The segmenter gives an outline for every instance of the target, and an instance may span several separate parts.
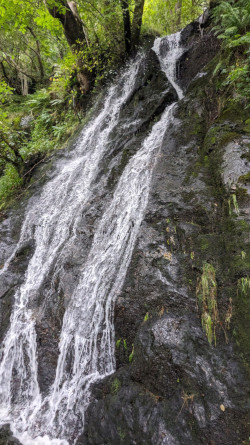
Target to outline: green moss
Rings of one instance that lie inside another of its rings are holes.
[[[207,167],[208,168],[210,164],[209,158],[206,154],[204,158],[204,163],[205,167]]]
[[[4,174],[0,179],[0,210],[4,209],[8,205],[12,202],[12,200],[17,192],[18,190],[19,192],[21,187],[23,183],[23,182],[16,170],[11,164],[7,164]]]
[[[197,286],[196,293],[199,305],[201,309],[201,316],[202,326],[207,336],[210,345],[213,341],[216,345],[216,328],[219,321],[219,314],[217,304],[217,287],[215,269],[211,264],[205,262],[203,265],[203,271]]]
[[[244,184],[249,184],[250,182],[250,172],[246,174],[239,177],[239,182],[246,183]]]
[[[227,127],[219,125],[214,125],[216,126],[211,127],[209,131],[208,131],[204,140],[203,147],[203,152],[206,154],[210,153],[213,149],[219,150],[218,149],[224,146],[234,139],[240,136],[239,135],[239,134],[231,131],[230,127],[227,128]]]
[[[245,109],[241,104],[235,101],[228,101],[226,107],[221,114],[220,119],[219,117],[219,122],[223,122],[230,120],[231,122],[243,124],[249,117],[249,110]]]
[[[231,269],[235,276],[238,276],[242,274],[246,274],[250,269],[250,250],[249,252],[250,246],[248,245],[244,245],[242,250],[241,251],[238,255],[234,255],[234,261],[232,261],[232,264]],[[244,254],[242,257],[242,252],[244,252]]]
[[[118,427],[118,432],[121,442],[123,442],[125,440],[126,436],[126,432],[125,432],[120,428],[122,427]]]
[[[250,227],[247,221],[243,220],[239,220],[237,223],[238,228],[239,226],[240,231],[244,231],[245,232],[250,233]]]
[[[200,238],[199,236],[200,246],[201,250],[207,250],[209,247],[209,241],[207,237],[205,236],[201,236]]]
[[[247,159],[249,163],[250,161],[250,151],[249,149],[248,153],[243,153],[241,156],[242,159]],[[246,145],[249,146],[250,149],[250,144],[248,144]]]
[[[245,122],[245,124],[243,128],[243,130],[247,132],[248,133],[250,133],[250,119],[247,119]]]
[[[239,279],[243,288],[250,271],[250,245],[248,241],[250,232],[249,224],[244,219],[236,218],[239,211],[239,204],[249,198],[244,183],[249,184],[250,174],[244,175],[239,180],[243,187],[237,186],[234,196],[229,195],[223,184],[222,175],[224,147],[230,142],[241,137],[244,131],[248,130],[249,122],[249,111],[245,110],[239,103],[230,103],[227,97],[220,96],[220,103],[218,103],[218,112],[219,116],[208,129],[203,141],[198,142],[198,155],[185,181],[190,182],[192,178],[201,175],[211,193],[208,197],[208,201],[215,198],[213,212],[207,216],[207,209],[200,215],[196,205],[193,217],[193,222],[202,224],[199,232],[195,231],[185,242],[184,250],[188,253],[183,261],[190,263],[186,267],[186,279],[189,284],[195,283],[197,276],[197,272],[202,266],[202,272],[198,278],[197,299],[202,326],[210,343],[214,343],[216,339],[229,341],[234,329],[235,348],[246,365],[250,362],[249,346],[250,336],[250,297],[240,295],[239,288]],[[195,82],[191,86],[191,101],[200,95],[198,100],[206,101],[211,108],[215,109],[213,93],[209,99],[196,90]],[[250,152],[241,155],[250,161]],[[231,216],[228,211],[228,201],[230,199]],[[210,64],[210,75],[214,65],[215,60]],[[206,78],[206,87],[209,82],[209,74]],[[209,233],[203,233],[204,228]],[[215,263],[216,265],[216,278],[215,275]]]
[[[199,253],[199,257],[204,261],[210,256],[214,256],[216,252],[216,248],[220,248],[221,241],[219,236],[218,235],[218,234],[212,232],[212,233],[203,234],[199,234],[195,236],[194,242],[195,250]],[[204,225],[204,220],[200,222],[202,222],[202,228]],[[209,225],[209,221],[205,224]]]
[[[250,298],[250,279],[247,275],[247,277],[241,277],[238,281],[238,290],[240,295],[244,298]]]
[[[115,378],[112,383],[111,387],[111,391],[113,395],[117,395],[121,386],[121,383],[119,379],[117,378]]]
[[[191,121],[187,122],[190,124],[187,129],[190,136],[195,135],[197,135],[204,132],[204,124],[203,120],[198,113],[194,113],[193,112]]]
[[[250,328],[250,296],[249,289],[246,289],[244,295],[242,295],[242,285],[241,280],[238,283],[238,288],[239,292],[235,300],[234,307],[235,312],[234,321],[234,327],[235,325],[234,334],[235,340],[242,359],[247,369],[250,374],[250,354],[249,350]]]
[[[70,137],[74,134],[79,127],[80,116],[76,114],[69,104],[64,100],[51,101],[49,90],[42,89],[33,94],[26,97],[18,98],[13,98],[12,102],[4,104],[4,111],[8,117],[5,123],[8,139],[16,142],[23,160],[26,162],[36,158],[41,152],[44,158],[47,153],[64,148],[69,141]],[[1,208],[5,208],[11,204],[22,186],[26,183],[19,178],[23,173],[19,171],[20,176],[13,172],[13,168],[6,162],[0,181],[0,196]],[[20,125],[21,119],[31,115],[35,118],[30,123],[28,129],[23,129]],[[86,113],[85,122],[89,118]]]

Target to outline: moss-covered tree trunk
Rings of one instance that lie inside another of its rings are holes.
[[[121,4],[123,15],[124,35],[125,46],[126,54],[128,54],[128,56],[131,52],[131,25],[129,8],[128,1],[126,0],[121,0]]]
[[[182,10],[182,0],[178,0],[175,6],[176,18],[176,25],[177,29],[179,29],[181,24]]]
[[[79,55],[78,60],[78,73],[77,77],[83,94],[89,91],[93,75],[88,69],[83,66],[83,60],[82,62],[81,52],[86,48],[87,44],[86,38],[84,30],[83,24],[78,13],[76,3],[74,2],[65,2],[62,0],[58,0],[52,3],[50,0],[45,0],[46,5],[50,14],[55,18],[59,19],[63,27],[64,33],[67,41],[73,52]]]
[[[132,25],[132,47],[134,51],[139,44],[140,34],[142,22],[143,13],[145,0],[136,0],[135,3],[133,20]]]
[[[120,0],[121,5],[123,14],[124,33],[124,37],[126,54],[129,55],[135,51],[139,44],[140,34],[142,22],[143,12],[145,0],[135,0],[135,2],[132,25],[131,22],[129,7],[129,3],[128,0]]]

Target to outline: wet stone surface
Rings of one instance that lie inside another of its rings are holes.
[[[235,183],[237,190],[248,167],[245,156],[247,134],[242,130],[245,122],[235,123],[236,117],[222,117],[217,126],[221,130],[215,140],[208,131],[211,125],[210,117],[215,105],[214,98],[210,96],[209,75],[198,75],[200,67],[206,72],[206,64],[219,49],[212,46],[213,37],[208,35],[201,43],[193,38],[191,45],[196,48],[186,69],[184,57],[182,63],[183,85],[188,85],[192,76],[196,76],[184,99],[175,110],[175,124],[167,130],[154,172],[148,206],[122,292],[117,300],[115,310],[116,350],[117,372],[93,387],[93,398],[86,415],[85,432],[78,444],[116,444],[223,445],[240,445],[249,437],[249,379],[246,366],[248,350],[243,346],[250,333],[247,300],[242,307],[238,301],[237,292],[237,279],[246,273],[245,264],[235,265],[235,259],[239,257],[241,246],[249,250],[249,228],[242,232],[236,225],[249,221],[245,210],[249,207],[249,191],[245,192],[244,199],[239,200],[239,216],[229,216],[227,207],[230,196],[230,184]],[[214,264],[218,289],[217,301],[220,319],[216,328],[216,345],[209,343],[201,322],[201,311],[198,307],[196,289],[202,273],[204,263]],[[230,296],[233,302],[233,314],[229,329],[224,322],[228,313]],[[206,39],[211,39],[211,53],[205,55],[203,46]]]
[[[0,430],[0,445],[21,445],[21,443],[15,438],[13,436],[10,430],[9,425],[4,425]]]

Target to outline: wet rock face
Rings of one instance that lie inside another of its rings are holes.
[[[85,432],[79,443],[86,445],[105,444],[147,445],[151,444],[240,445],[249,438],[249,376],[246,364],[249,363],[249,351],[246,345],[250,334],[249,317],[249,296],[242,296],[241,281],[249,275],[249,208],[250,198],[247,172],[250,168],[246,116],[241,110],[226,111],[217,118],[216,97],[210,78],[212,69],[204,76],[197,76],[200,56],[202,69],[214,52],[204,58],[198,42],[194,59],[195,69],[187,68],[183,84],[189,87],[185,98],[175,110],[175,119],[172,126],[167,130],[154,172],[149,203],[123,289],[117,300],[115,310],[116,352],[117,372],[93,388],[93,398],[86,415]],[[203,270],[206,265],[212,266],[216,279],[212,287],[218,312],[213,324],[214,337],[208,341],[208,328],[204,321],[205,291],[201,283],[208,278]],[[198,77],[190,83],[192,74]]]
[[[21,445],[21,443],[15,438],[13,436],[10,430],[9,425],[5,425],[0,428],[0,445]]]
[[[30,307],[36,320],[36,324],[39,378],[39,383],[42,393],[46,394],[54,378],[59,350],[58,346],[64,313],[80,275],[82,265],[88,254],[97,224],[116,184],[129,159],[137,150],[149,130],[159,117],[166,106],[178,99],[176,93],[160,69],[160,65],[154,51],[149,51],[146,57],[142,57],[136,82],[120,114],[119,124],[112,131],[106,156],[102,161],[100,173],[94,186],[93,198],[89,200],[87,210],[78,225],[77,234],[72,242],[70,242],[62,260],[62,266],[57,270],[56,265],[52,265],[51,271],[37,294],[32,297]],[[27,242],[16,253],[12,259],[9,267],[1,277],[0,290],[1,319],[0,332],[1,341],[8,327],[15,292],[22,282],[34,247],[31,234],[27,237]],[[4,219],[0,228],[2,236],[1,247],[1,264],[11,255],[18,241],[27,203],[23,203],[20,208],[13,211],[8,219]],[[44,171],[37,174],[48,179],[55,174],[56,168],[49,165],[42,167]],[[68,152],[59,155],[58,166],[67,160]],[[34,194],[27,206],[32,206],[40,187],[33,189]],[[37,223],[35,219],[34,224],[34,231]]]
[[[212,59],[218,52],[220,48],[220,42],[215,36],[210,27],[207,26],[207,22],[203,23],[199,23],[199,21],[195,21],[186,27],[181,33],[182,43],[187,49],[183,54],[178,65],[177,77],[183,89],[185,90],[193,79],[198,75],[199,76],[203,69]]]
[[[8,325],[12,307],[15,290],[23,281],[23,275],[27,266],[29,259],[30,246],[27,245],[22,251],[17,252],[16,257],[12,260],[8,269],[5,274],[1,276],[0,285],[0,342],[3,338]],[[1,234],[0,243],[0,267],[2,268],[7,258],[10,257],[14,249],[20,234],[20,224],[19,219],[23,219],[23,209],[21,206],[16,215],[14,211],[10,212],[9,217],[4,219],[0,224],[0,230]]]
[[[228,400],[227,387],[232,388],[238,383],[237,366],[231,359],[232,350],[221,360],[220,353],[212,353],[207,351],[207,345],[200,327],[195,320],[189,314],[185,317],[164,316],[140,330],[136,343],[136,354],[130,369],[122,368],[117,371],[115,378],[102,382],[94,390],[94,396],[96,400],[90,408],[86,422],[87,430],[84,437],[79,443],[101,444],[106,443],[117,444],[203,444],[214,443],[227,444],[240,443],[241,427],[237,427],[236,431],[232,430],[231,423],[235,417],[234,404]],[[240,422],[247,421],[247,415],[239,410],[238,415],[243,417]],[[232,371],[235,367],[235,375],[228,373],[228,362]],[[227,415],[223,417],[222,405],[227,411]],[[94,420],[98,418],[102,420],[98,423]],[[193,342],[189,341],[192,334]]]

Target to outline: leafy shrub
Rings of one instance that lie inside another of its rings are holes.
[[[7,164],[5,170],[4,174],[0,179],[0,211],[6,204],[6,200],[9,200],[12,195],[19,189],[22,184],[22,180],[19,175],[17,171],[11,164]]]
[[[213,19],[215,24],[214,28],[219,38],[223,40],[221,59],[215,71],[216,75],[219,71],[224,77],[222,86],[232,88],[240,100],[250,98],[250,61],[249,57],[250,49],[250,4],[248,0],[239,0],[236,2],[232,0],[220,2],[213,12]]]

